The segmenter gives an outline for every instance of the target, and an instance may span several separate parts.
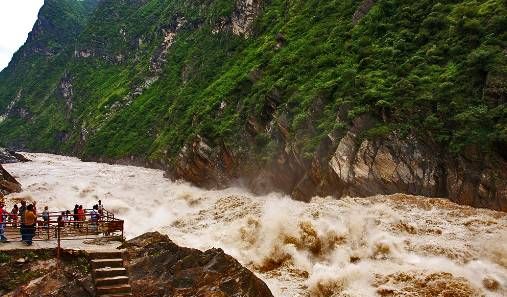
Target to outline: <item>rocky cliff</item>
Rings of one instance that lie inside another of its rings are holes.
[[[381,139],[370,140],[359,137],[368,125],[368,120],[357,119],[351,128],[343,137],[336,139],[330,136],[324,141],[310,160],[304,160],[299,152],[289,147],[290,143],[286,143],[286,149],[278,154],[275,162],[267,166],[245,165],[222,146],[212,150],[201,137],[184,149],[175,170],[171,171],[176,178],[181,178],[206,187],[219,187],[235,183],[241,176],[245,185],[261,195],[274,190],[280,190],[291,195],[294,199],[306,201],[317,195],[323,196],[332,195],[338,197],[348,196],[357,197],[366,197],[378,194],[406,193],[431,197],[447,197],[457,203],[479,207],[507,211],[507,161],[499,156],[489,156],[473,150],[459,156],[454,156],[442,151],[440,147],[433,143],[426,143],[414,137],[401,137],[393,133]]]
[[[507,37],[505,33],[507,9],[503,0],[485,1],[460,0],[450,3],[428,0],[407,3],[394,0],[334,1],[236,0],[189,1],[185,0],[101,1],[47,0],[27,41],[0,75],[0,143],[9,147],[77,155],[89,160],[119,161],[165,168],[172,178],[182,178],[206,187],[222,187],[239,182],[260,193],[275,190],[290,194],[296,199],[307,200],[314,195],[363,196],[398,192],[447,197],[464,204],[506,210],[507,134]]]

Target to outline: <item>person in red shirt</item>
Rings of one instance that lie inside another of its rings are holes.
[[[82,224],[81,222],[85,221],[85,210],[84,210],[82,205],[80,205],[78,209],[78,220],[80,223],[78,225],[79,228],[81,228]]]
[[[0,242],[6,242],[8,241],[4,233],[6,224],[6,220],[8,216],[11,216],[11,213],[7,212],[4,208],[5,205],[4,202],[0,202]]]

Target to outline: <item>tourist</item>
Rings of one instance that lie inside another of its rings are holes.
[[[101,216],[98,211],[99,211],[99,207],[98,205],[94,205],[92,210],[90,214],[91,228],[92,233],[97,233],[98,229],[98,222]]]
[[[85,212],[82,205],[79,205],[78,210],[78,220],[80,223],[78,225],[79,229],[80,228],[82,227],[82,223],[80,222],[85,221]]]
[[[17,227],[18,215],[19,210],[17,204],[15,204],[12,209],[11,212],[11,214],[9,218],[9,222],[12,222],[12,226],[15,228]]]
[[[5,223],[7,216],[8,216],[12,215],[4,209],[4,202],[0,202],[0,242],[6,242],[8,241],[4,233],[5,233]]]
[[[74,208],[74,215],[73,220],[74,218],[74,228],[79,227],[78,220],[78,213],[79,205],[76,204]]]
[[[8,218],[10,217],[10,213],[6,211],[2,211],[2,216],[0,221],[2,222],[3,228],[4,230],[6,227]],[[5,206],[4,202],[1,202],[2,206],[2,210],[5,210]]]
[[[67,210],[67,211],[63,213],[63,220],[65,224],[65,225],[69,225],[70,223],[69,224],[71,216],[70,214],[71,214],[69,210]]]
[[[35,213],[33,204],[31,204],[26,207],[24,218],[21,229],[22,235],[22,240],[25,244],[30,245],[32,244],[33,238],[35,234],[36,222],[37,218],[36,213]]]
[[[21,201],[21,206],[19,208],[19,212],[20,222],[23,223],[24,221],[24,217],[26,210],[26,201],[24,200]]]
[[[25,218],[26,208],[26,201],[24,200],[21,201],[21,206],[19,208],[19,214],[21,229],[20,227],[20,232],[23,237],[23,227]]]
[[[63,220],[65,213],[66,212],[62,212],[61,215],[58,216],[57,221],[58,227],[63,228],[65,225],[64,218]]]
[[[100,199],[99,201],[98,199],[98,212],[102,218],[103,215],[103,206]]]
[[[49,227],[49,223],[50,215],[48,210],[48,206],[46,206],[45,205],[44,210],[42,214],[43,222],[44,222],[44,226],[47,228]]]

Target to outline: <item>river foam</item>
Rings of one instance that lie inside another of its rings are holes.
[[[200,189],[183,182],[173,182],[163,177],[163,171],[136,167],[83,162],[75,158],[43,154],[26,154],[33,162],[4,165],[23,184],[24,192],[10,197],[25,197],[38,200],[40,205],[48,205],[52,210],[72,209],[75,203],[91,206],[101,199],[106,207],[125,219],[127,234],[130,238],[148,231],[159,231],[168,235],[178,244],[203,250],[218,246],[252,270],[265,281],[276,296],[309,296],[313,297],[354,296],[507,296],[507,217],[505,213],[460,206],[446,200],[400,195],[337,199],[316,197],[309,203],[298,202],[279,194],[256,196],[240,188],[212,191]]]

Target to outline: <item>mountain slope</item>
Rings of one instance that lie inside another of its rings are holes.
[[[17,54],[10,66],[0,74],[0,107],[5,119],[0,125],[0,141],[3,145],[74,154],[93,159],[130,159],[168,168],[171,174],[207,186],[224,185],[239,177],[246,177],[249,185],[257,191],[280,189],[302,200],[316,194],[351,195],[400,192],[449,197],[463,203],[507,210],[505,175],[507,139],[506,107],[507,71],[507,10],[503,1],[456,1],[451,3],[426,0],[414,2],[397,0],[366,1],[204,0],[102,0],[94,10],[94,3],[66,1],[78,7],[76,17],[70,14],[62,27],[77,28],[65,37],[38,38],[34,33],[20,53],[30,49],[32,56]],[[56,45],[57,53],[39,50],[38,41]],[[53,2],[47,1],[38,19],[53,19],[47,15]]]
[[[66,74],[66,65],[71,57],[74,44],[77,37],[85,26],[90,15],[94,11],[98,0],[75,1],[71,0],[46,0],[39,13],[38,19],[28,37],[27,41],[15,54],[8,66],[0,74],[0,108],[3,114],[0,118],[2,138],[8,139],[7,143],[12,144],[12,140],[20,140],[23,146],[47,149],[61,145],[57,138],[58,129],[65,126],[65,121],[61,111],[62,104],[57,99],[57,85],[60,78]]]

